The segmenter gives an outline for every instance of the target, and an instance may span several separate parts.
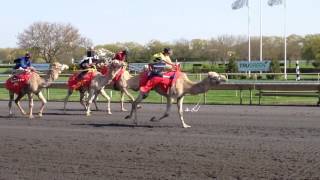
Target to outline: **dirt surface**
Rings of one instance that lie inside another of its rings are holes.
[[[66,115],[61,109],[63,105],[61,102],[49,102],[43,118],[28,119],[19,114],[16,107],[14,117],[8,118],[7,102],[0,102],[0,180],[11,180],[78,179],[88,180],[103,179],[228,179],[320,179],[320,114],[319,107],[275,106],[202,106],[198,113],[185,112],[185,121],[193,127],[186,129],[182,129],[174,105],[170,117],[159,122],[149,122],[152,115],[160,116],[164,109],[164,105],[143,104],[143,109],[139,110],[139,126],[133,126],[132,121],[123,119],[128,113],[119,111],[119,104],[112,104],[113,114],[108,116],[104,111],[93,112],[91,117],[85,117],[78,103],[70,103]],[[99,104],[101,109],[106,104]]]

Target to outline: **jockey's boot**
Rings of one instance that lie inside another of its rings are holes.
[[[148,97],[148,93],[141,93],[142,95],[143,100],[144,99]]]
[[[12,80],[11,78],[12,83],[13,81],[14,83],[19,81],[19,77],[18,79],[17,75],[13,75]]]
[[[80,73],[79,74],[76,79],[77,81],[82,80],[85,75],[88,71],[83,71]]]

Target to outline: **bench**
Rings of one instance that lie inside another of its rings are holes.
[[[319,106],[320,102],[320,91],[267,91],[259,90],[259,93],[256,94],[256,96],[259,96],[259,105],[261,104],[261,100],[262,96],[278,96],[295,97],[317,97],[318,99],[317,105]]]

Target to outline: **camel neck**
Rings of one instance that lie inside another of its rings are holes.
[[[187,82],[185,92],[190,94],[194,95],[198,94],[203,93],[209,90],[209,87],[206,82],[206,79],[203,80],[199,82],[195,82],[189,81]]]
[[[50,69],[47,73],[44,79],[44,86],[48,86],[50,84],[58,78],[58,74],[57,70],[53,69]]]

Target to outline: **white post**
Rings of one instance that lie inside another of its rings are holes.
[[[299,62],[297,59],[296,64],[296,81],[300,81],[300,73]]]
[[[286,30],[287,32],[286,27],[286,22],[287,24],[286,19],[286,0],[284,0],[284,76],[286,81],[287,79],[287,37],[286,32],[287,34]]]

